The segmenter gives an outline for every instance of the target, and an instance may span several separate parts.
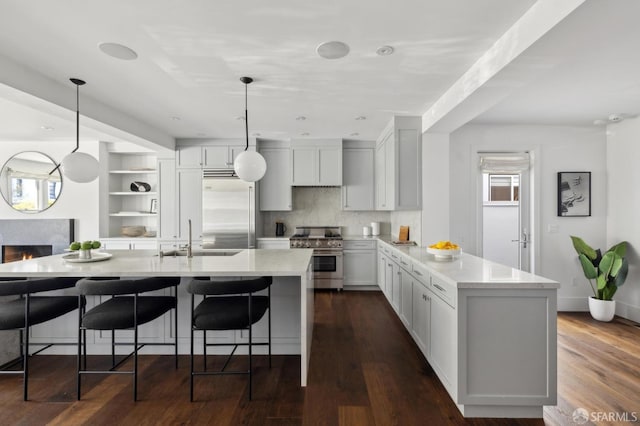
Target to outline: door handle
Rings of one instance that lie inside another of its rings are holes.
[[[527,243],[529,242],[527,234],[523,232],[522,234],[522,238],[521,240],[515,239],[517,240],[511,240],[511,242],[517,242],[523,244],[523,248],[527,248]]]

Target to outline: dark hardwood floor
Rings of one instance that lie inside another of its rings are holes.
[[[522,425],[570,425],[574,409],[580,407],[592,412],[640,412],[640,327],[621,318],[609,323],[596,322],[584,313],[560,313],[558,324],[558,406],[545,408],[545,420],[483,419],[464,419],[380,292],[322,292],[316,294],[316,319],[308,388],[299,388],[299,358],[295,356],[275,356],[272,370],[268,369],[266,357],[259,357],[255,371],[253,401],[247,401],[246,377],[208,377],[196,379],[196,402],[189,403],[188,356],[181,357],[179,370],[175,370],[171,356],[142,356],[140,364],[139,402],[132,402],[131,378],[127,376],[93,376],[83,379],[83,400],[75,401],[75,356],[40,355],[33,358],[30,379],[30,402],[21,401],[21,378],[0,375],[0,424],[19,425],[60,424],[124,425],[189,424],[233,425]],[[99,364],[109,362],[105,357],[92,357],[91,362]]]

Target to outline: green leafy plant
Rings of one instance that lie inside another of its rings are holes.
[[[628,271],[628,263],[625,257],[626,255],[627,242],[623,241],[613,246],[603,254],[600,249],[594,249],[586,243],[580,237],[571,236],[574,247],[577,253],[585,276],[589,281],[596,299],[607,300],[611,300],[619,287],[623,285],[627,277]],[[596,286],[594,288],[593,280],[595,281]]]

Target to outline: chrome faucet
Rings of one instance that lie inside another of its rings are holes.
[[[188,259],[193,257],[192,250],[192,223],[190,218],[188,221],[188,238],[187,251],[187,255]]]

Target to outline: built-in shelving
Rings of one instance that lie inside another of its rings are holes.
[[[132,144],[101,143],[100,156],[100,163],[103,168],[101,175],[100,190],[100,238],[129,238],[122,234],[122,227],[127,226],[144,226],[149,234],[155,235],[157,231],[158,213],[151,211],[157,209],[158,192],[157,159],[156,153],[152,151],[147,151]],[[131,182],[145,182],[151,187],[150,191],[131,191]]]

